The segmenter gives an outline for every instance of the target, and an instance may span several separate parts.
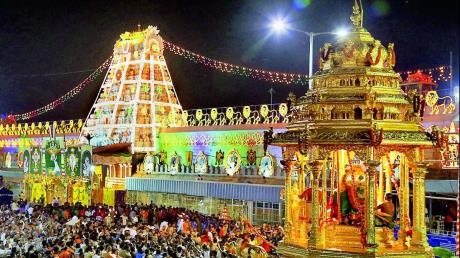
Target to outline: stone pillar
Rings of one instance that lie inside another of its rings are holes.
[[[312,183],[312,222],[309,241],[309,248],[318,248],[320,244],[320,240],[319,208],[319,178],[321,170],[322,162],[323,161],[317,160],[310,162],[311,171],[313,180]]]
[[[413,203],[413,233],[414,231],[413,240],[413,244],[419,246],[428,247],[427,237],[426,233],[425,210],[425,177],[428,172],[426,163],[418,163],[416,169],[414,173],[414,179],[413,194],[414,198]]]
[[[370,251],[375,251],[375,247],[376,243],[375,236],[374,210],[376,205],[375,204],[375,185],[376,167],[380,164],[378,161],[370,160],[367,163],[367,185],[366,183],[367,189],[365,219],[367,230],[367,244],[370,248]]]

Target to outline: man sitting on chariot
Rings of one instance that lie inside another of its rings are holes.
[[[394,228],[394,222],[393,218],[395,213],[395,207],[392,201],[392,194],[388,192],[385,196],[385,202],[381,204],[376,207],[375,218],[375,225],[378,226],[383,226],[391,228]]]

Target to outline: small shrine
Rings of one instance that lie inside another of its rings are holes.
[[[427,242],[425,218],[425,178],[429,164],[424,161],[424,150],[440,143],[440,132],[425,133],[421,123],[423,112],[419,95],[408,96],[400,89],[400,76],[393,69],[395,62],[394,44],[390,43],[386,46],[374,37],[364,28],[362,7],[355,1],[351,18],[353,28],[351,33],[334,44],[326,43],[320,50],[320,69],[313,76],[313,88],[300,98],[290,95],[292,120],[287,127],[288,131],[267,138],[269,143],[283,148],[283,164],[286,170],[285,199],[285,240],[280,252],[289,257],[431,257],[431,250]]]
[[[228,211],[228,209],[226,205],[225,205],[221,212],[219,216],[219,219],[229,221],[233,220],[232,219]]]

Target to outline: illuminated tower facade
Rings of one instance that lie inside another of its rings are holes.
[[[90,144],[94,146],[104,146],[123,143],[130,143],[132,153],[157,151],[157,134],[159,128],[172,127],[180,125],[182,108],[177,97],[163,53],[163,41],[159,34],[159,30],[151,25],[147,29],[135,32],[126,32],[120,35],[120,39],[115,43],[112,62],[96,99],[85,122],[82,132],[82,136],[91,135]]]

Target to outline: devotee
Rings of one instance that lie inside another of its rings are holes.
[[[73,257],[96,258],[119,257],[127,258],[142,257],[155,257],[160,258],[173,257],[240,257],[241,249],[247,247],[246,252],[257,249],[260,253],[264,250],[276,257],[276,246],[282,239],[284,235],[279,225],[272,226],[267,224],[262,227],[253,226],[246,222],[223,220],[216,216],[207,216],[195,211],[172,207],[157,206],[153,204],[147,205],[118,205],[111,207],[104,205],[84,206],[79,203],[72,205],[65,203],[61,205],[55,202],[51,205],[32,204],[21,200],[16,204],[20,208],[14,213],[10,207],[0,207],[0,257],[49,257],[58,258]],[[250,257],[265,257],[254,254]]]
[[[392,228],[394,227],[394,223],[393,219],[395,212],[395,207],[392,201],[392,194],[388,192],[385,196],[385,202],[377,206],[377,210],[375,214],[376,220],[376,226],[386,226]]]

